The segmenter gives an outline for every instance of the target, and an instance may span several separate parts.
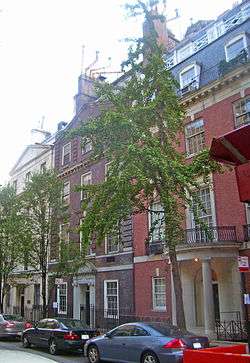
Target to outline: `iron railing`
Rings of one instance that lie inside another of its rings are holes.
[[[27,320],[29,321],[33,321],[33,322],[41,320],[43,317],[43,307],[40,305],[35,306],[34,304],[34,306],[30,308],[26,307],[23,308],[19,306],[13,306],[11,311],[9,312],[11,313],[22,316],[23,317]]]
[[[216,330],[217,340],[230,341],[235,341],[233,342],[240,341],[246,341],[247,339],[247,331],[245,322],[240,320],[232,320],[230,321],[216,321]]]
[[[204,244],[222,244],[228,242],[237,242],[236,226],[216,226],[214,227],[187,229],[184,231],[184,236],[182,245],[194,246]],[[147,244],[146,247],[146,253],[149,255],[163,254],[164,250],[164,241],[155,241]],[[248,234],[250,237],[250,224],[248,230]]]
[[[214,244],[229,242],[237,242],[236,227],[234,226],[214,226],[216,227],[198,228],[192,229],[188,229],[185,231],[185,235],[184,244],[189,245],[201,244],[205,244],[209,243]]]
[[[250,241],[250,224],[246,225],[243,226],[244,232],[244,239],[246,242]]]

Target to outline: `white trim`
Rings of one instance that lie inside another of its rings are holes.
[[[197,88],[199,88],[200,79],[199,81],[201,67],[196,63],[193,63],[188,65],[180,71],[179,75],[180,83],[180,89],[182,89],[188,86],[188,84],[183,85],[182,75],[186,72],[193,68],[194,68],[194,81],[198,82],[197,83]]]
[[[64,160],[65,152],[65,148],[69,145],[70,145],[69,158],[69,163],[71,160],[71,142],[68,143],[64,145],[63,144],[62,151],[62,165],[65,165]]]
[[[233,59],[235,58],[233,58],[229,59],[228,57],[228,53],[227,48],[234,43],[241,39],[243,39],[244,48],[242,48],[247,50],[247,43],[246,36],[245,32],[242,33],[238,34],[238,35],[231,39],[226,43],[225,43],[224,47],[226,59],[227,63],[228,62]]]
[[[86,185],[92,185],[92,171],[88,171],[90,172],[87,172],[81,175],[81,186]],[[90,176],[90,183],[86,184],[83,184],[83,180],[86,176]],[[83,192],[81,189],[81,200],[85,199],[83,197]]]
[[[67,309],[68,295],[67,297],[68,293],[68,289],[67,282],[64,282],[59,285],[57,285],[57,303],[58,305],[57,309],[59,315],[60,314],[67,315]],[[65,307],[66,305],[66,309],[65,311],[61,310],[60,309],[60,295],[59,293],[61,284],[62,285],[66,285],[66,302]]]
[[[108,255],[113,255],[118,253],[119,251],[119,240],[118,238],[117,248],[116,250],[109,252],[108,251],[108,237],[106,234],[105,239],[105,254]]]
[[[123,264],[125,265],[112,266],[96,268],[97,273],[98,272],[102,272],[117,271],[129,270],[133,269],[133,264],[125,264],[127,265]]]
[[[129,250],[122,252],[112,254],[112,256],[116,256],[125,255],[131,254],[133,253],[132,248],[133,247],[127,247],[128,250],[129,248]],[[96,260],[97,259],[107,258],[107,254],[103,255],[100,255],[96,256]]]
[[[152,285],[151,283],[152,289],[152,296],[153,310],[156,311],[160,312],[165,311],[167,310],[166,305],[166,279],[167,278],[158,276],[156,277],[152,277]],[[156,306],[155,291],[155,281],[156,279],[160,280],[164,280],[165,284],[165,306],[160,307]]]
[[[108,308],[107,299],[107,283],[111,283],[115,282],[117,285],[117,315],[115,316],[119,317],[119,280],[104,280],[104,317],[108,318],[108,317],[112,317],[112,315],[110,316],[107,313]]]

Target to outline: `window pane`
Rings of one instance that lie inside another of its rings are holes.
[[[154,228],[151,238],[152,242],[163,241],[165,237],[165,221],[164,210],[163,206],[159,203],[155,203],[151,205],[150,212],[150,223],[149,228]]]
[[[234,104],[234,110],[235,122],[235,126],[236,128],[242,126],[242,125],[250,123],[250,98],[246,98],[238,101]]]
[[[236,57],[244,48],[244,43],[243,38],[238,39],[238,40],[231,44],[226,47],[227,52],[227,56],[228,60],[230,60]]]
[[[165,309],[166,307],[166,285],[165,278],[153,278],[153,308],[156,309]]]
[[[210,196],[210,191],[208,186],[207,188],[201,189],[195,193],[196,197],[200,199],[201,207],[198,202],[194,201],[193,206],[193,211],[195,211],[195,214],[198,215],[198,219],[204,223],[209,226],[213,226],[212,212]],[[199,223],[198,225],[194,220],[195,227],[199,227]]]
[[[197,120],[186,125],[185,130],[186,139],[187,155],[191,155],[195,154],[204,149],[205,145],[204,121],[201,119],[202,120]]]
[[[191,83],[195,80],[195,68],[193,67],[191,68],[185,72],[181,73],[182,87],[183,88]]]

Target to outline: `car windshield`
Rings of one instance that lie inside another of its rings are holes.
[[[14,321],[23,322],[24,320],[25,319],[21,316],[17,315],[3,315],[4,319],[7,320]]]
[[[159,323],[152,323],[148,325],[150,326],[150,327],[156,330],[162,334],[166,336],[175,336],[173,337],[188,335],[191,333],[185,330],[182,330],[176,326]]]
[[[59,319],[57,320],[67,328],[74,329],[81,329],[85,328],[84,329],[88,328],[88,327],[84,322],[80,320],[70,319]]]

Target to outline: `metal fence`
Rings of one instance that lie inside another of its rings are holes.
[[[9,313],[11,313],[19,315],[24,317],[26,320],[31,321],[38,321],[42,319],[43,317],[43,310],[42,306],[38,305],[40,306],[34,306],[30,308],[25,307],[23,308],[19,307],[21,306],[13,306],[12,308],[12,312]]]
[[[232,320],[230,321],[216,321],[216,330],[217,340],[232,341],[236,341],[234,342],[241,341],[246,341],[247,339],[247,328],[245,322],[240,320]]]

